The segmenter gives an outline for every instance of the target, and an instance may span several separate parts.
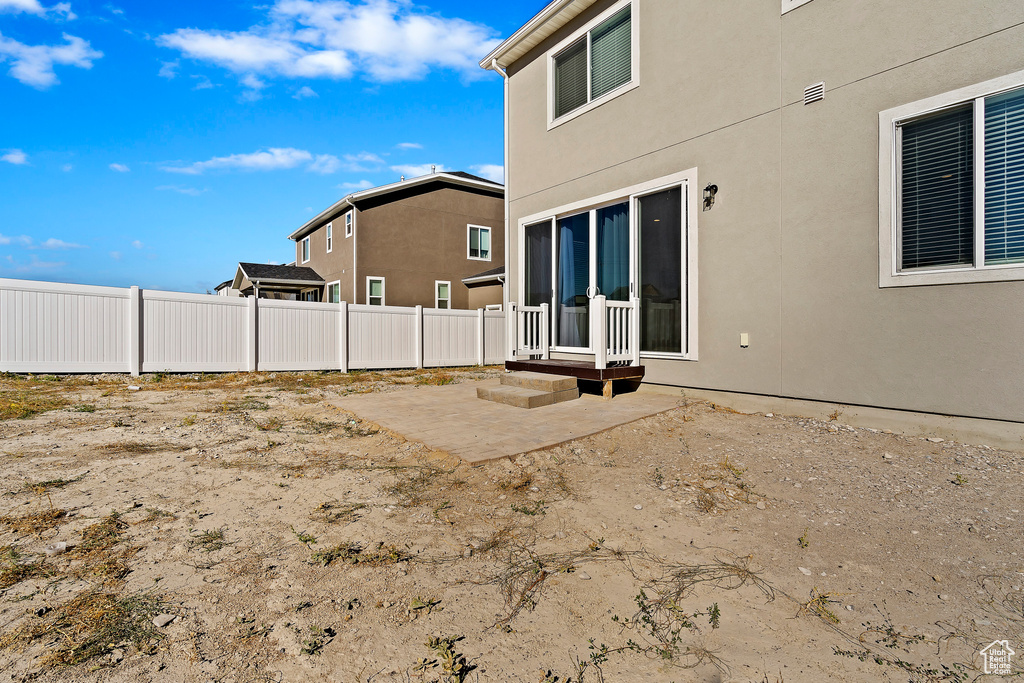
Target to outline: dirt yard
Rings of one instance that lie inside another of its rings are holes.
[[[840,409],[826,422],[787,416],[745,415],[700,402],[544,451],[472,467],[339,411],[331,401],[350,393],[392,391],[492,377],[491,371],[54,378],[0,377],[0,679],[20,681],[520,681],[532,683],[667,681],[969,681],[982,676],[981,647],[1004,638],[1024,656],[1023,456],[984,447],[845,427]]]

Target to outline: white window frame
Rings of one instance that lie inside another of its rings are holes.
[[[435,280],[434,285],[435,300],[434,309],[439,309],[438,305],[440,300],[439,293],[439,285],[448,285],[448,297],[446,300],[448,304],[447,309],[441,309],[444,310],[451,310],[452,306],[452,286],[450,281]]]
[[[341,298],[340,285],[340,279],[332,282],[327,283],[325,293],[326,293],[325,302],[330,303],[336,303],[340,302]],[[336,286],[338,289],[338,302],[331,301],[331,288]]]
[[[325,225],[326,231],[326,253],[331,253],[333,246],[333,224],[334,223],[330,222]]]
[[[642,0],[619,0],[607,10],[559,43],[547,53],[548,97],[548,118],[547,129],[551,130],[640,86],[639,55],[639,7]],[[555,113],[555,57],[565,49],[625,7],[631,5],[631,80],[595,99],[590,99],[591,73],[590,40],[587,36],[587,72],[588,102],[573,110],[556,118]]]
[[[525,290],[525,227],[549,220],[554,220],[626,201],[630,201],[630,223],[631,243],[637,236],[637,200],[642,197],[676,187],[684,187],[682,200],[684,209],[683,224],[687,233],[682,243],[683,247],[681,270],[686,289],[685,334],[683,340],[687,349],[683,353],[641,352],[641,358],[695,361],[699,360],[698,347],[698,214],[698,175],[696,167],[648,181],[521,218],[518,222],[518,293],[520,297]],[[636,279],[635,263],[631,253],[630,283],[632,291]],[[552,257],[552,283],[557,282],[557,259]],[[563,349],[571,353],[580,353],[580,349]],[[563,350],[553,346],[551,350]],[[592,272],[595,265],[592,261]]]
[[[366,305],[375,305],[370,302],[371,297],[370,294],[370,282],[378,280],[381,282],[381,296],[379,297],[381,300],[380,306],[386,306],[386,285],[384,277],[376,276],[366,276]]]
[[[893,287],[1024,280],[1024,264],[985,265],[985,208],[984,195],[985,185],[984,98],[1024,86],[1024,70],[883,111],[879,115],[879,288]],[[899,271],[900,226],[899,221],[899,141],[898,128],[901,122],[974,101],[974,241],[975,263],[969,266],[955,267],[937,267],[932,270]]]
[[[344,218],[345,224],[345,237],[348,238],[352,236],[354,228],[354,210],[350,210],[350,211],[346,213]]]
[[[467,259],[477,261],[484,261],[488,262],[492,260],[492,256],[494,249],[493,239],[490,238],[494,232],[491,227],[478,225],[469,224],[467,227]],[[489,233],[489,244],[488,255],[486,258],[478,256],[476,257],[472,256],[470,250],[472,229],[485,230]]]
[[[790,11],[810,2],[812,0],[781,0],[781,14],[785,14]]]
[[[300,263],[304,264],[309,262],[311,258],[311,251],[310,236],[305,236],[300,242]]]

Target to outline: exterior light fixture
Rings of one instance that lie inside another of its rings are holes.
[[[703,189],[703,211],[709,211],[713,206],[715,202],[715,198],[718,191],[718,186],[710,183]]]

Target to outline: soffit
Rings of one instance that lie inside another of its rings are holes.
[[[499,45],[479,63],[482,68],[489,69],[494,59],[500,67],[506,68],[556,32],[597,1],[595,0],[554,0],[532,19]]]

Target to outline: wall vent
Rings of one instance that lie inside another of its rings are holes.
[[[824,96],[824,90],[825,86],[824,82],[820,82],[806,87],[804,91],[804,104],[806,105],[823,100]]]

